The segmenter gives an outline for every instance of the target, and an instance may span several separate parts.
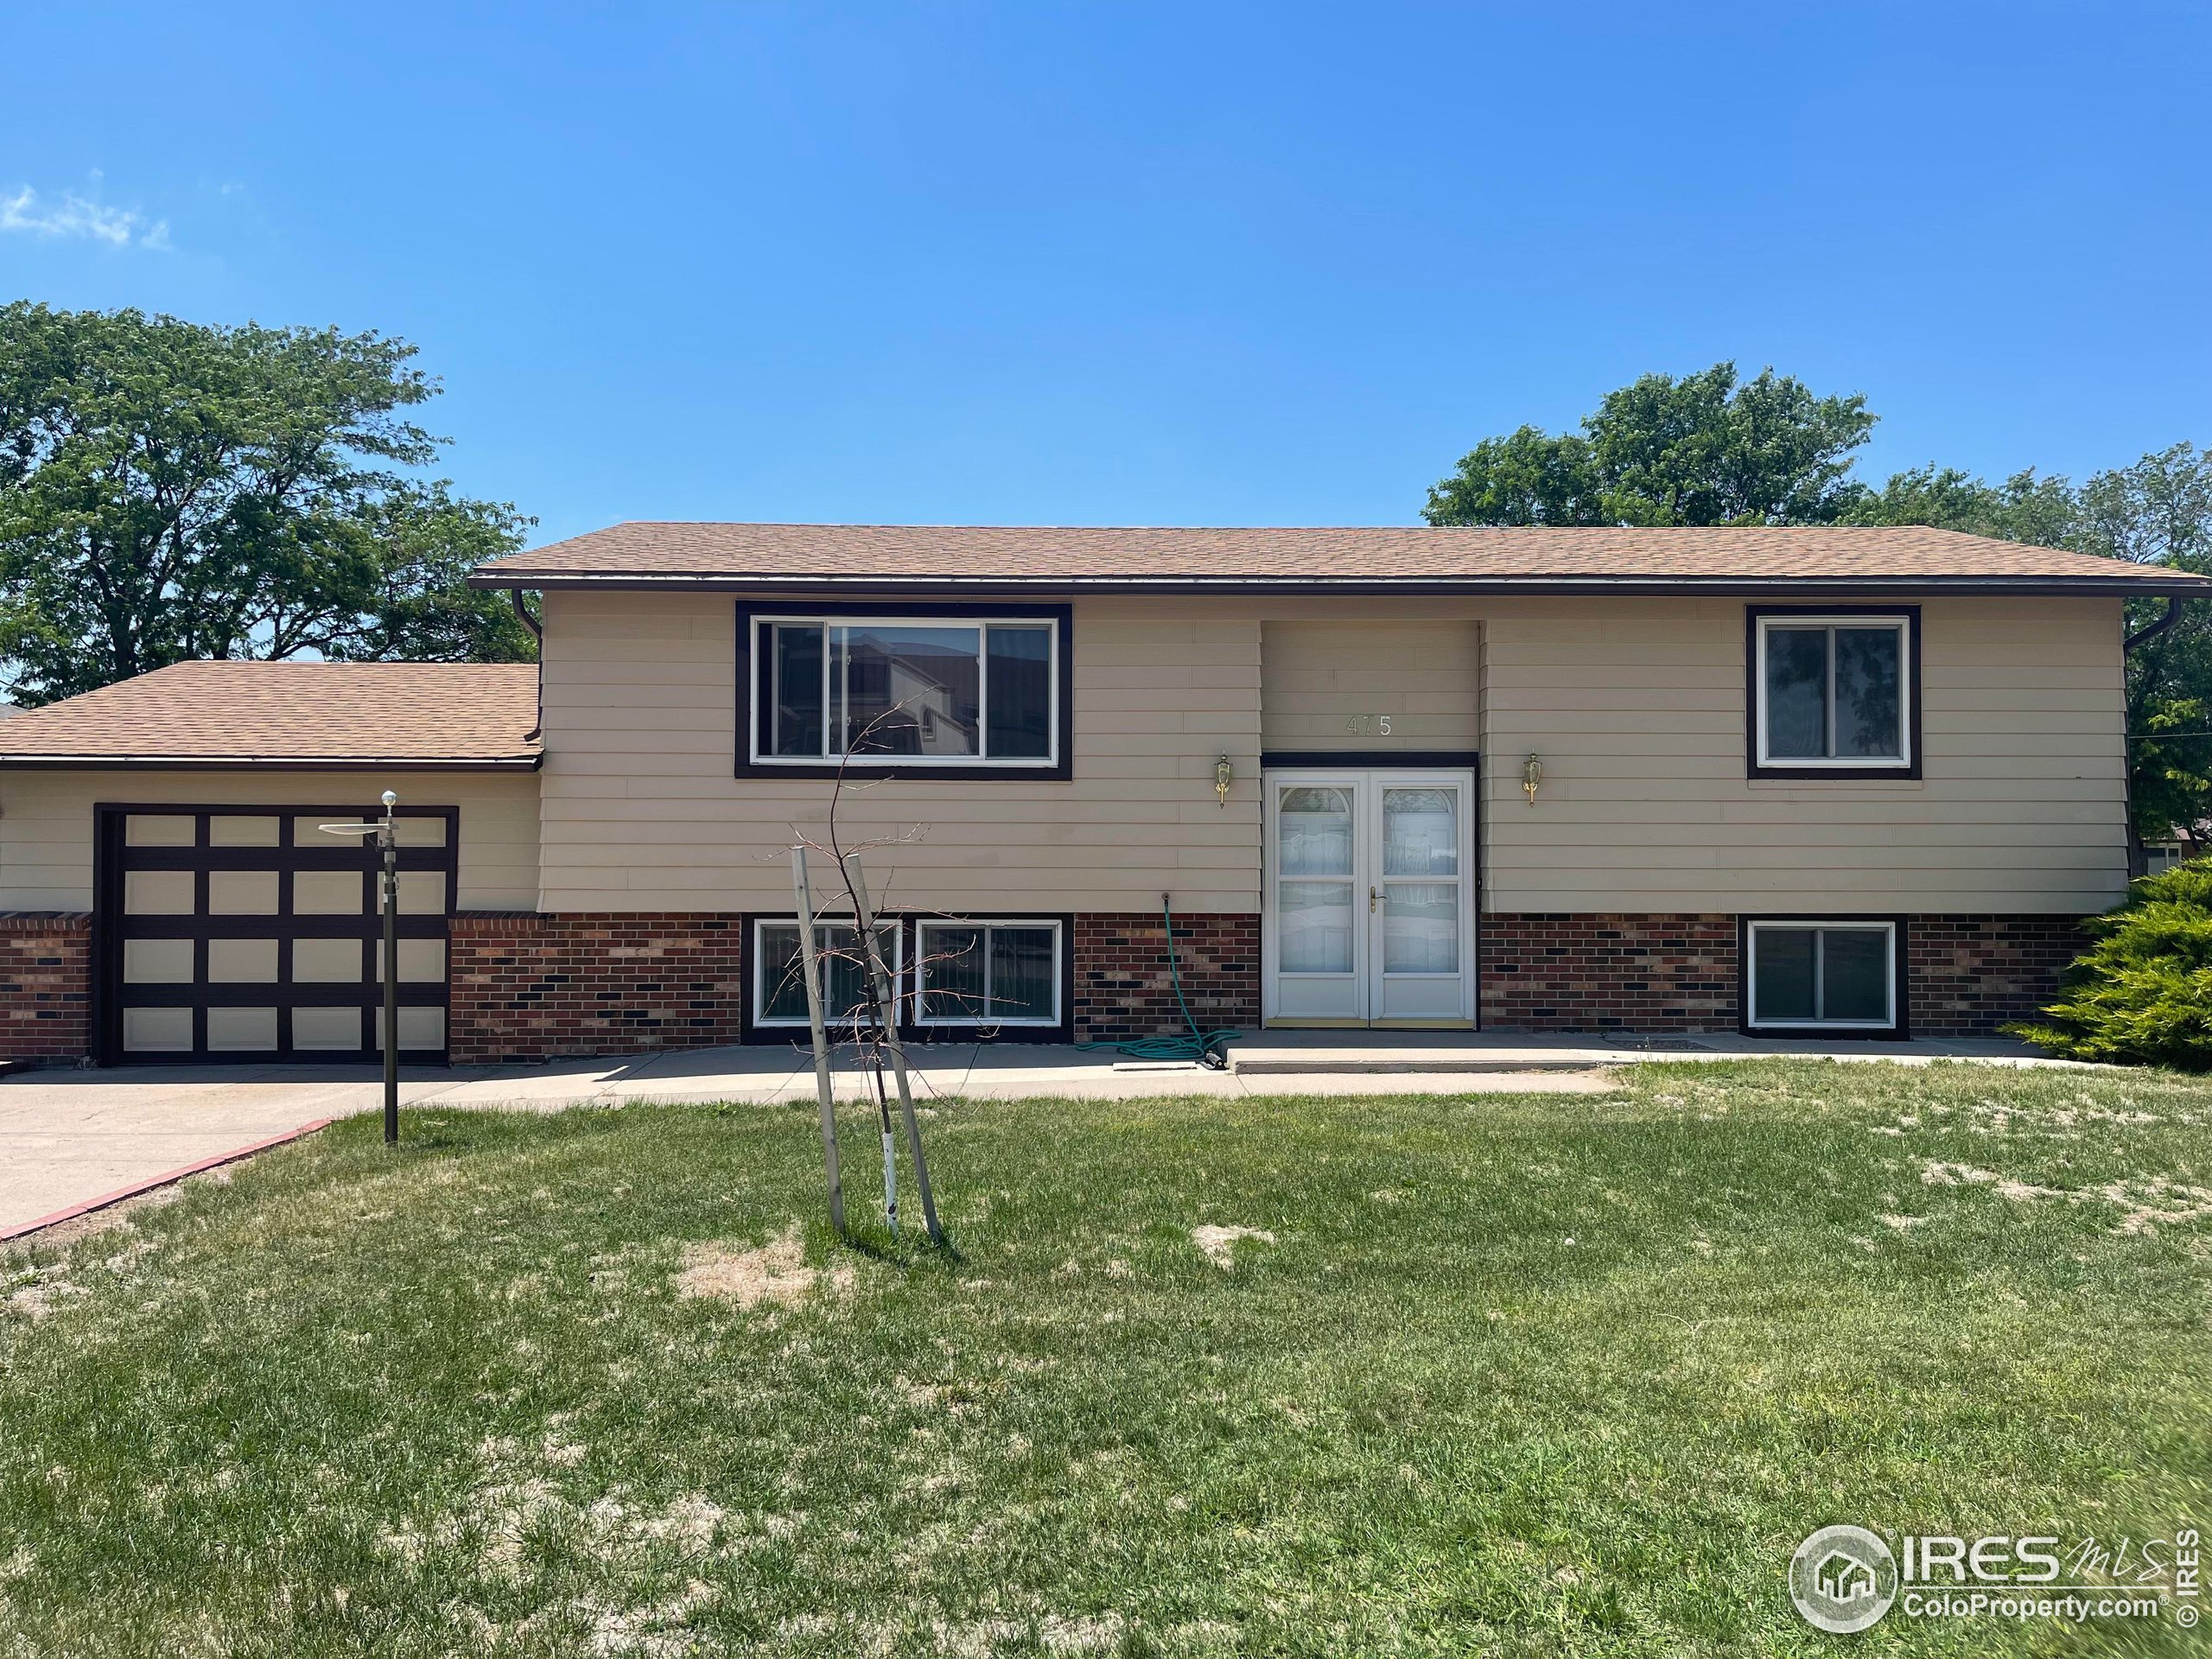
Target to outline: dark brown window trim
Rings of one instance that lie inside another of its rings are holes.
[[[753,748],[766,735],[766,709],[755,709],[754,619],[763,613],[823,617],[963,618],[1052,622],[1056,629],[1058,712],[1054,764],[1048,766],[992,764],[913,766],[893,763],[844,765],[842,775],[851,780],[906,779],[947,782],[1064,782],[1072,778],[1072,607],[1066,604],[946,604],[825,602],[798,599],[788,604],[741,602],[735,607],[736,703],[734,775],[740,778],[808,779],[830,784],[842,770],[834,761],[808,763],[752,760]]]
[[[1395,769],[1479,771],[1481,756],[1476,750],[1389,751],[1381,750],[1264,751],[1260,758],[1263,769],[1325,770],[1334,766],[1351,770],[1386,771]]]
[[[1908,920],[1904,915],[1880,913],[1830,913],[1801,911],[1788,911],[1738,916],[1738,1030],[1742,1036],[1824,1040],[1905,1041],[1910,1039],[1910,988],[1908,975]],[[1886,925],[1892,926],[1892,979],[1896,1020],[1889,1027],[1840,1027],[1820,1023],[1796,1026],[1751,1025],[1751,924],[1802,923],[1812,926]]]
[[[1747,779],[1797,781],[1919,781],[1923,779],[1922,616],[1917,604],[1875,605],[1749,606],[1745,616],[1745,754]],[[1896,766],[1794,766],[1762,764],[1759,755],[1758,715],[1764,689],[1759,672],[1758,633],[1761,619],[1796,617],[1859,617],[1902,619],[1906,622],[1909,765]]]
[[[908,1044],[1014,1044],[1064,1045],[1073,1042],[1075,914],[1038,910],[960,911],[926,909],[883,912],[878,921],[896,923],[900,933],[900,1039]],[[918,1022],[912,1018],[917,923],[988,923],[995,921],[1057,922],[1061,944],[1058,968],[1061,1019],[1056,1025],[996,1025],[985,1022]],[[762,911],[742,915],[741,950],[741,1042],[748,1045],[788,1045],[804,1049],[811,1040],[807,1026],[762,1025],[755,1022],[757,923],[795,923],[791,911]],[[849,914],[827,910],[817,913],[817,923],[849,925]],[[829,1032],[832,1044],[849,1040],[849,1026],[833,1022]]]

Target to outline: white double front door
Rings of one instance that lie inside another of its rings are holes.
[[[1474,778],[1471,771],[1300,770],[1266,773],[1268,861],[1265,927],[1265,1014],[1272,1024],[1468,1026],[1474,1019]]]

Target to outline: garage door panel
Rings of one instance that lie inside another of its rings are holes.
[[[248,1058],[373,1061],[381,1054],[382,949],[378,850],[321,833],[321,823],[363,821],[374,809],[302,807],[232,812],[219,807],[156,809],[98,808],[103,1052],[118,1059],[230,1062]],[[397,1030],[403,1056],[442,1060],[447,1040],[447,939],[459,819],[452,808],[401,814]]]

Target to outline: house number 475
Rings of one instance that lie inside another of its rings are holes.
[[[1392,716],[1387,714],[1378,715],[1355,715],[1348,717],[1345,730],[1348,735],[1362,735],[1389,736],[1392,731]]]

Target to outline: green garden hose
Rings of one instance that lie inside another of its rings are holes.
[[[1235,1029],[1202,1030],[1192,1014],[1181,984],[1168,894],[1162,893],[1162,909],[1171,982],[1188,1030],[1187,1033],[1139,1039],[1120,1043],[1088,1042],[1077,1046],[1086,1049],[1112,1048],[1135,1059],[1194,1062],[1217,1070],[1226,1069],[1227,1056],[1220,1051],[1243,1033]]]

